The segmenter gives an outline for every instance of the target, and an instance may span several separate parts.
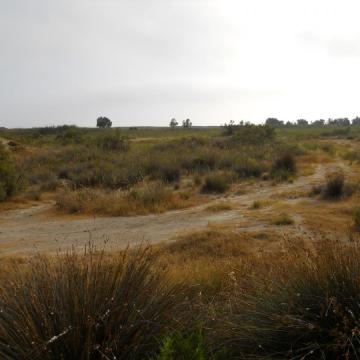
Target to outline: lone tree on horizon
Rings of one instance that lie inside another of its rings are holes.
[[[192,121],[191,123],[190,119],[185,119],[187,120],[183,120],[182,125],[184,128],[191,128],[192,126]]]
[[[100,128],[111,128],[112,124],[112,121],[106,117],[98,117],[97,120],[97,127]]]
[[[178,126],[178,123],[176,119],[174,118],[172,118],[169,125],[171,128],[174,128]]]

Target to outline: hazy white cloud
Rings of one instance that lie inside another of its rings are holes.
[[[357,23],[360,5],[357,0],[345,0],[341,2],[333,0],[302,1],[276,0],[92,0],[0,0],[1,7],[0,18],[0,94],[1,126],[35,126],[68,123],[93,126],[98,115],[107,115],[117,125],[166,125],[171,117],[183,118],[190,117],[195,125],[220,124],[230,119],[260,122],[270,115],[291,121],[303,117],[311,119],[333,116],[354,116],[360,114],[360,106],[357,97],[357,85],[360,79],[360,32]]]

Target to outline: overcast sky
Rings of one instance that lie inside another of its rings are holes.
[[[293,121],[299,118],[312,119],[360,115],[360,29],[359,24],[360,4],[359,0],[191,0],[0,0],[0,126],[21,127],[67,124],[94,126],[98,116],[102,115],[110,118],[116,126],[167,125],[173,116],[180,120],[190,117],[195,125],[219,125],[232,119],[263,122],[268,116]]]

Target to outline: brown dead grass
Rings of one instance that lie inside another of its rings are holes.
[[[117,191],[107,192],[102,190],[84,189],[76,191],[63,190],[58,193],[56,199],[56,203],[59,210],[66,213],[74,213],[91,215],[110,216],[124,216],[143,215],[153,213],[161,213],[170,210],[187,208],[195,205],[199,203],[200,199],[192,193],[186,192],[173,192],[166,190],[162,184],[151,184],[134,189],[130,191]]]
[[[273,245],[272,234],[261,232],[243,233],[245,232],[237,232],[235,228],[225,227],[209,227],[208,229],[186,233],[179,236],[172,242],[157,245],[160,265],[168,268],[169,281],[173,282],[184,282],[200,289],[201,289],[203,296],[212,296],[218,293],[222,289],[228,286],[233,281],[232,276],[234,270],[242,265],[243,262],[257,256],[263,249]]]
[[[213,204],[208,206],[205,210],[207,211],[214,212],[220,212],[225,211],[232,210],[235,208],[234,204],[233,204],[229,202],[221,202],[219,203]]]

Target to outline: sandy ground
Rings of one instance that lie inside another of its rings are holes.
[[[263,216],[254,216],[254,211],[249,210],[254,201],[269,201],[270,205],[272,199],[281,199],[282,208],[287,210],[295,220],[295,226],[291,226],[291,231],[297,233],[303,233],[307,231],[301,215],[294,210],[294,205],[300,201],[310,203],[316,201],[307,196],[312,186],[323,182],[327,172],[336,167],[341,167],[349,173],[349,168],[343,163],[319,164],[311,176],[298,177],[294,182],[273,186],[269,185],[265,186],[260,183],[253,185],[247,194],[240,195],[232,195],[225,198],[218,198],[207,204],[188,209],[168,212],[163,214],[129,217],[107,217],[89,218],[67,217],[55,216],[51,209],[55,208],[53,202],[44,203],[30,208],[5,211],[0,213],[0,255],[22,255],[38,251],[50,252],[65,251],[72,247],[82,249],[89,241],[101,247],[106,241],[108,249],[117,249],[143,242],[155,243],[169,240],[184,232],[201,229],[211,226],[223,226],[227,224],[235,227],[237,231],[248,231],[256,229],[266,229],[270,224],[263,219],[264,215],[270,217],[275,211],[272,205],[267,206],[259,212]],[[235,209],[216,212],[207,211],[207,207],[224,201],[233,205]]]

